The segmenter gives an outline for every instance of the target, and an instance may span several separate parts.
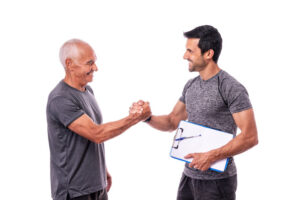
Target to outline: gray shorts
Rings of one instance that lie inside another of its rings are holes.
[[[180,184],[178,189],[177,200],[235,200],[235,194],[237,187],[237,175],[228,178],[211,180],[207,180],[193,179],[183,174],[181,179]]]

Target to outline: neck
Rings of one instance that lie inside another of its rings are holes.
[[[221,70],[215,62],[210,62],[203,70],[199,71],[200,77],[201,75],[202,80],[207,80],[214,76]]]
[[[64,79],[64,82],[70,86],[83,92],[84,90],[85,92],[85,85],[81,85],[77,80],[76,82],[76,79],[70,76],[66,75]]]

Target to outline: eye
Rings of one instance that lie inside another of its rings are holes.
[[[91,60],[87,62],[87,65],[91,66],[95,63],[93,62],[95,61]]]

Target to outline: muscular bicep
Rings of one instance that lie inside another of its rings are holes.
[[[183,102],[179,101],[178,101],[172,111],[169,115],[169,117],[174,128],[177,128],[180,121],[182,120],[186,120],[188,115],[187,116],[186,108],[185,104]]]
[[[68,127],[68,128],[77,134],[91,141],[95,142],[95,131],[96,131],[98,126],[97,126],[89,116],[85,114],[83,114],[71,123],[70,124]]]
[[[252,140],[257,141],[257,131],[255,119],[253,109],[249,109],[236,113],[233,114],[233,119],[234,117],[235,122],[241,131],[241,134],[245,137]]]

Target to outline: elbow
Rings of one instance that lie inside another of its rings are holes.
[[[103,143],[105,140],[103,138],[97,137],[99,138],[95,138],[93,141],[94,143],[99,144]]]
[[[169,115],[168,118],[168,124],[169,122],[168,130],[167,131],[171,132],[177,129],[178,127],[179,122],[175,122],[177,121],[176,118],[171,115]]]
[[[171,125],[167,131],[170,132],[172,132],[177,129],[177,126]]]
[[[258,142],[258,138],[254,138],[253,140],[252,138],[251,145],[253,147],[255,146],[258,145],[259,141]]]
[[[257,136],[254,143],[254,147],[256,145],[258,145],[259,141]]]
[[[100,134],[96,136],[94,140],[94,143],[99,144],[104,142],[105,141],[107,140],[102,136],[104,135]]]
[[[257,145],[258,145],[259,142],[257,133],[256,131],[253,135],[253,136],[250,141],[252,142],[250,142],[251,146],[252,147],[253,147]]]
[[[177,129],[177,126],[171,123],[167,130],[165,131],[172,132]]]
[[[244,135],[242,136],[243,140],[242,138],[245,148],[245,149],[249,149],[257,145],[259,141],[258,140],[257,133],[256,131],[254,132],[247,132],[250,134]]]
[[[104,142],[102,139],[95,139],[91,142],[97,143],[95,144],[100,144]]]
[[[103,130],[101,126],[96,126],[92,128],[91,131],[91,141],[97,144],[103,143],[104,142],[104,138],[102,137],[103,135]]]

